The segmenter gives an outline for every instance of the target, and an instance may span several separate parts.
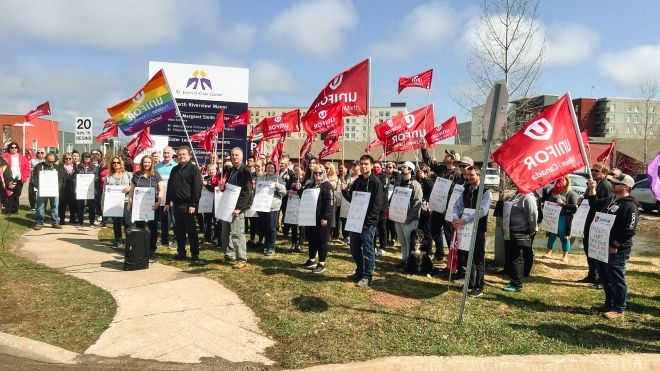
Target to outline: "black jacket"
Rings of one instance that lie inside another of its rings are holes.
[[[396,186],[401,182],[402,176],[400,172],[393,172],[392,176],[389,178],[383,170],[377,177],[383,185],[383,208],[380,213],[385,213],[389,205],[388,192],[390,185]]]
[[[606,199],[613,197],[611,190],[611,183],[606,179],[602,179],[604,180],[599,181],[596,187],[596,193],[595,197],[599,200]],[[589,212],[585,221],[584,235],[588,243],[588,240],[590,225],[594,218],[595,214],[597,210],[593,207],[590,207]]]
[[[237,199],[236,209],[244,212],[248,210],[251,206],[253,198],[253,190],[252,175],[246,165],[242,165],[238,168],[232,167],[227,175],[227,183],[230,184],[241,187],[241,189],[238,200]]]
[[[377,225],[382,208],[386,207],[383,196],[383,186],[381,181],[372,173],[366,180],[363,176],[360,176],[354,181],[349,189],[342,191],[343,196],[350,202],[352,199],[352,195],[354,191],[371,192],[368,210],[365,218],[363,227],[373,226]]]
[[[331,184],[328,181],[321,183],[318,186],[314,183],[309,183],[298,191],[299,196],[301,197],[305,189],[321,188],[317,201],[316,212],[316,226],[320,228],[320,220],[324,219],[328,222],[327,227],[334,227],[334,214],[335,210],[334,203],[334,195]]]
[[[172,202],[176,206],[184,206],[197,208],[201,194],[202,182],[200,169],[194,164],[188,162],[184,164],[178,164],[172,168],[168,181],[166,199],[166,206]]]
[[[615,221],[610,232],[609,242],[611,247],[614,240],[623,245],[617,249],[620,251],[630,251],[632,247],[632,239],[635,233],[637,224],[639,219],[639,204],[635,199],[629,196],[618,199],[611,197],[604,199],[598,199],[597,196],[588,196],[590,206],[597,212],[601,212],[616,215]]]
[[[39,175],[38,175],[40,171],[58,171],[58,188],[59,186],[58,192],[61,193],[63,189],[64,185],[64,175],[65,171],[60,165],[54,164],[50,166],[46,165],[45,162],[40,162],[42,163],[37,164],[31,173],[36,174],[33,182],[34,186],[38,191],[39,187]],[[74,190],[75,193],[75,187]]]

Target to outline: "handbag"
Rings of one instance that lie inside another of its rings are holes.
[[[517,246],[522,247],[531,247],[532,245],[532,240],[530,235],[529,234],[521,233],[511,233],[512,238],[515,242]]]

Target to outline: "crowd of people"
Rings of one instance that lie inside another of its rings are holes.
[[[347,278],[360,287],[370,286],[378,257],[399,246],[398,267],[405,270],[421,254],[427,256],[437,271],[446,268],[445,261],[452,243],[456,244],[456,232],[465,225],[473,225],[476,230],[472,275],[466,278],[468,251],[453,248],[458,262],[453,279],[469,279],[469,296],[483,296],[485,268],[485,239],[489,212],[493,203],[491,191],[485,188],[478,204],[482,170],[472,159],[448,150],[440,163],[432,159],[422,142],[420,162],[376,162],[368,153],[350,163],[323,162],[308,153],[300,163],[292,163],[285,157],[276,163],[267,161],[265,155],[246,159],[241,148],[233,148],[227,155],[210,155],[205,164],[196,164],[191,157],[191,147],[180,146],[175,153],[171,146],[142,157],[135,171],[131,156],[104,155],[98,149],[80,154],[76,152],[57,155],[37,150],[35,159],[29,161],[22,156],[16,143],[10,143],[1,161],[3,213],[16,214],[23,184],[29,179],[30,206],[35,212],[35,230],[44,227],[46,205],[50,203],[50,223],[59,230],[63,224],[99,226],[113,225],[114,247],[121,249],[126,231],[132,228],[149,228],[151,260],[156,259],[157,246],[176,250],[175,260],[190,260],[192,265],[201,265],[199,233],[203,235],[203,242],[221,250],[234,270],[242,271],[248,263],[248,247],[269,256],[285,251],[297,253],[306,245],[308,258],[300,265],[316,274],[325,273],[330,241],[348,245],[356,268]],[[588,202],[591,207],[585,223],[583,245],[588,256],[590,226],[597,211],[616,215],[610,238],[609,263],[590,258],[588,275],[582,281],[604,289],[605,299],[602,309],[607,318],[620,318],[626,309],[625,263],[629,256],[639,214],[637,202],[628,195],[634,183],[631,177],[598,162],[591,168],[592,176],[583,200],[572,191],[570,177],[561,177],[548,192],[508,194],[494,206],[494,214],[504,218],[505,260],[504,272],[510,276],[510,282],[502,289],[509,292],[521,292],[534,262],[533,244],[542,216],[541,202],[549,201],[561,206],[557,233],[549,233],[545,257],[550,257],[559,236],[564,262],[569,258],[571,220],[581,202]],[[213,212],[198,212],[202,189],[212,192],[238,192],[229,221],[217,219]],[[285,222],[288,202],[296,196],[302,198],[306,191],[317,194],[315,210],[299,210],[299,213],[314,213],[314,225],[301,226]],[[153,220],[132,222],[130,214],[135,187],[152,187],[155,192]],[[125,204],[123,217],[104,217],[102,211],[105,185],[124,186]],[[251,209],[257,183],[265,183],[274,189],[269,210],[255,212]],[[446,195],[449,202],[444,209],[435,210],[429,205],[437,178],[447,179],[451,185]],[[38,173],[56,171],[60,196],[41,196]],[[347,226],[348,216],[345,209],[356,197],[368,204],[360,226]],[[94,197],[76,197],[77,174],[91,174],[94,179]],[[401,218],[390,216],[393,194],[406,194],[406,211]],[[278,231],[291,244],[285,248],[276,244]],[[480,219],[475,221],[471,211],[479,208]],[[174,233],[174,242],[170,243],[170,231]]]

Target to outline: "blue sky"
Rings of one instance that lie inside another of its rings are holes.
[[[110,1],[0,0],[0,112],[22,114],[43,101],[50,100],[54,119],[59,120],[64,130],[72,130],[75,116],[93,116],[97,133],[107,116],[106,108],[132,95],[147,80],[149,60],[250,68],[250,105],[273,106],[308,106],[332,76],[367,57],[372,57],[372,105],[386,105],[404,100],[412,111],[427,101],[427,91],[409,89],[397,95],[397,78],[434,68],[431,102],[436,103],[436,121],[441,122],[455,114],[462,122],[470,116],[449,98],[460,87],[469,88],[470,83],[466,69],[470,37],[475,19],[479,14],[480,1],[396,1],[380,0],[228,1],[120,0]],[[561,94],[569,90],[573,97],[634,96],[639,79],[660,78],[660,2],[648,0],[621,1],[541,1],[540,16],[546,40],[545,63],[534,93]]]

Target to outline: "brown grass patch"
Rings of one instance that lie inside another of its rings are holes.
[[[421,300],[403,296],[382,292],[374,295],[370,297],[372,303],[390,308],[398,309],[401,308],[413,308],[421,306],[422,302]]]

